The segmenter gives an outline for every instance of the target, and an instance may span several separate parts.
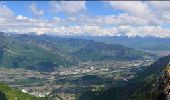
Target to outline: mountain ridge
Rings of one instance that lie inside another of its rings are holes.
[[[142,50],[156,50],[160,51],[165,50],[170,50],[170,45],[166,43],[170,42],[170,37],[164,38],[155,37],[151,36],[143,37],[139,36],[135,37],[119,36],[62,36],[60,37],[71,38],[78,38],[82,39],[93,40],[98,42],[102,42],[114,44],[119,44],[129,47]]]
[[[0,65],[2,66],[15,67],[24,67],[26,68],[35,70],[36,69],[42,71],[51,71],[56,68],[54,67],[65,66],[73,66],[79,64],[77,63],[92,61],[100,61],[119,60],[134,60],[143,59],[146,57],[151,57],[151,55],[147,53],[137,50],[130,48],[117,44],[109,44],[101,42],[96,42],[92,40],[79,39],[54,37],[46,35],[42,35],[22,34],[8,34],[2,33],[0,39],[1,42],[0,47]],[[46,65],[47,66],[42,66],[42,65]]]

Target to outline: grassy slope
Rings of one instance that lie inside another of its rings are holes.
[[[4,97],[0,97],[0,100],[16,100],[17,97],[17,100],[50,100],[47,98],[42,98],[33,96],[22,92],[15,89],[11,88],[5,84],[0,83],[0,95]]]

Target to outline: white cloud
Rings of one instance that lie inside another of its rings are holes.
[[[150,1],[146,3],[148,3],[148,4],[153,10],[156,16],[164,21],[164,23],[170,23],[170,1]]]
[[[76,14],[86,10],[86,8],[85,1],[51,1],[50,4],[51,8],[53,12],[63,12],[67,14]]]
[[[170,29],[163,28],[158,26],[146,26],[140,27],[142,26],[137,27],[127,26],[120,26],[109,28],[105,28],[98,26],[69,26],[71,27],[61,26],[63,27],[58,27],[51,29],[45,28],[40,31],[48,32],[58,35],[84,35],[101,36],[106,36],[125,35],[130,37],[139,36],[147,36],[164,37],[170,37]]]
[[[139,1],[105,1],[110,4],[111,7],[115,9],[119,9],[127,12],[131,14],[136,16],[145,18],[147,16],[152,16],[151,13],[152,11],[151,10],[145,2]]]
[[[36,32],[39,34],[45,33],[59,35],[84,35],[103,36],[113,36],[118,35],[137,36],[147,36],[166,37],[170,37],[170,29],[163,28],[159,26],[146,26],[148,25],[141,26],[137,26],[123,25],[119,25],[107,27],[102,27],[104,26],[86,24],[82,25],[66,26],[65,27],[65,22],[64,22],[59,18],[55,17],[55,18],[51,20],[37,19],[25,18],[23,21],[23,15],[21,18],[21,15],[19,19],[16,19],[8,23],[4,24],[0,26],[0,30],[6,32],[14,32],[23,33]]]
[[[14,15],[13,11],[5,5],[1,3],[0,4],[0,18],[12,18]]]
[[[13,19],[15,14],[14,13],[13,11],[4,4],[1,2],[0,3],[0,26],[4,26],[2,25],[7,23]]]
[[[28,19],[29,18],[22,16],[24,15],[19,15],[15,18],[20,20],[24,19]]]
[[[107,1],[108,4],[114,9],[119,9],[125,12],[117,15],[101,15],[103,16],[95,15],[92,16],[88,15],[82,14],[79,16],[68,16],[68,18],[63,19],[56,16],[51,19],[33,18],[29,18],[21,14],[16,16],[12,10],[5,5],[4,4],[0,4],[0,30],[6,32],[14,32],[23,33],[36,32],[40,34],[44,33],[60,35],[87,35],[104,36],[108,35],[113,36],[117,35],[138,36],[136,35],[143,36],[147,36],[166,37],[170,37],[170,29],[161,27],[160,26],[170,22],[170,9],[168,5],[166,5],[170,3],[168,2],[160,4],[155,1],[155,2],[130,1],[130,2],[125,1],[121,3],[120,1]],[[52,8],[54,8],[55,12],[62,12],[75,15],[79,14],[87,9],[85,5],[85,1],[62,1],[58,2],[52,1],[53,3],[51,4]],[[29,7],[34,14],[39,16],[44,14],[44,10],[38,9],[34,3]],[[155,8],[157,12],[154,12]]]
[[[44,15],[44,11],[42,9],[38,9],[35,3],[32,3],[29,7],[30,11],[34,14],[38,16],[40,16]]]
[[[108,4],[114,9],[116,9],[124,11],[124,12],[129,14],[130,16],[134,16],[139,19],[140,18],[144,19],[142,20],[146,20],[150,23],[147,24],[162,24],[162,20],[158,18],[155,14],[155,10],[154,12],[152,8],[151,10],[150,4],[149,6],[148,3],[143,1],[106,1],[104,2]]]
[[[137,27],[128,26],[124,27],[123,28],[121,27],[117,29],[122,30],[122,29],[126,32],[122,33],[128,36],[133,36],[131,37],[136,36],[148,36],[163,37],[170,37],[170,29],[163,28],[159,26],[141,26]]]
[[[85,25],[148,25],[151,23],[148,20],[133,16],[131,16],[127,13],[122,13],[124,14],[115,15],[99,16],[81,16],[81,17],[76,19],[72,17],[72,18],[68,20],[71,22],[75,22]]]
[[[92,16],[82,15],[78,17],[68,17],[68,19],[64,20],[68,23],[76,23],[78,25],[96,25],[100,26],[109,25],[117,25],[115,26],[122,25],[128,25],[137,26],[152,25],[161,25],[162,23],[162,21],[156,20],[150,20],[143,18],[130,15],[127,13],[121,13],[123,14],[114,15],[110,15],[96,16]]]
[[[170,5],[169,7],[170,1],[149,1],[146,3],[151,4],[149,5],[155,8],[155,9],[164,10],[170,10]]]

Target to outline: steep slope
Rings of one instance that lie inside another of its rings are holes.
[[[170,100],[169,96],[170,90],[169,92],[170,87],[169,89],[170,79],[169,81],[170,77],[169,75],[170,69],[170,56],[166,56],[168,57],[165,57],[156,62],[152,65],[150,69],[143,73],[145,74],[142,75],[146,75],[145,78],[141,78],[142,76],[141,77],[142,73],[139,77],[140,78],[134,81],[138,81],[141,80],[141,83],[136,86],[136,88],[134,88],[131,98],[133,100],[144,100],[142,99],[151,100]],[[157,66],[162,66],[160,67]],[[158,70],[155,70],[156,69]]]
[[[35,69],[43,71],[50,71],[54,69],[54,67],[57,67],[61,65],[70,65],[73,63],[62,57],[47,50],[37,46],[37,45],[25,43],[17,41],[16,40],[9,37],[1,34],[0,37],[0,66],[9,67],[22,67],[31,69]]]
[[[49,100],[51,99],[46,97],[46,98],[35,97],[31,95],[24,93],[15,89],[11,88],[5,84],[0,83],[0,100]]]
[[[170,63],[168,67],[167,65],[167,67],[160,77],[159,78],[158,82],[156,84],[157,88],[157,92],[158,90],[159,92],[157,99],[159,99],[160,100],[161,98],[165,100],[170,100]]]
[[[170,60],[170,55],[163,58],[161,58],[150,66],[148,66],[148,68],[142,72],[135,78],[131,80],[123,85],[119,87],[115,87],[108,89],[108,90],[95,93],[93,92],[87,92],[81,96],[80,96],[79,100],[85,100],[86,96],[87,98],[88,96],[89,100],[170,100],[170,99],[166,99],[169,98],[170,89],[169,86],[170,80],[169,82],[170,77],[169,76],[170,68],[169,64]]]

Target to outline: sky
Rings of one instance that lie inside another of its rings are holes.
[[[38,34],[62,35],[83,36],[118,36],[123,35],[131,37],[138,36],[149,36],[162,37],[162,38],[166,37],[170,37],[170,1],[0,1],[0,31],[5,32],[13,32],[23,34],[32,32],[36,32]]]

